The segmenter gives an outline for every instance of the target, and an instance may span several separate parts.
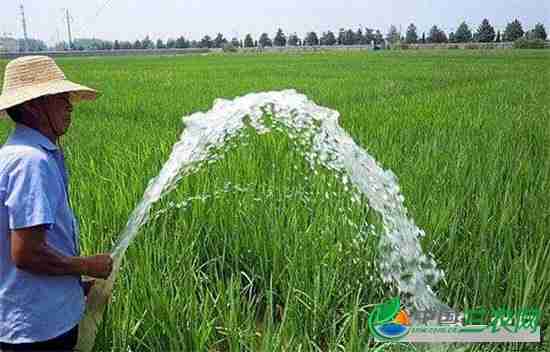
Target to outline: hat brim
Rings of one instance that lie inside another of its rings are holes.
[[[85,100],[95,100],[100,93],[95,90],[90,88],[67,80],[59,80],[57,81],[52,81],[27,87],[18,88],[0,95],[0,119],[5,118],[6,117],[5,110],[9,108],[43,96],[65,93],[70,93],[70,99],[73,104]]]

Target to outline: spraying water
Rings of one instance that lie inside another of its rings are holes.
[[[148,221],[152,205],[174,188],[180,179],[199,170],[202,165],[218,160],[221,156],[221,151],[244,137],[245,127],[251,127],[260,134],[267,133],[274,129],[285,131],[303,147],[305,157],[313,170],[317,166],[325,167],[338,175],[344,185],[349,185],[367,198],[370,207],[380,215],[383,231],[380,242],[380,249],[385,253],[381,257],[380,269],[384,281],[393,284],[406,299],[405,304],[414,309],[434,309],[446,307],[436,296],[431,287],[443,277],[443,272],[438,269],[432,257],[423,253],[419,240],[424,234],[408,216],[395,175],[389,170],[384,170],[368,152],[357,145],[338,123],[339,112],[317,105],[305,96],[292,89],[274,92],[254,93],[231,100],[217,99],[212,109],[205,113],[199,112],[184,118],[185,128],[179,140],[174,146],[170,156],[157,177],[151,180],[140,203],[133,212],[112,253],[114,268],[109,280],[99,280],[90,292],[85,315],[80,325],[79,350],[90,351],[93,347],[98,325],[101,321],[104,309],[108,301],[125,252],[137,234],[140,227]]]

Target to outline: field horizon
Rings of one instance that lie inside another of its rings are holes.
[[[157,175],[184,127],[183,116],[210,109],[216,98],[232,99],[253,92],[294,89],[320,104],[340,112],[340,125],[385,168],[396,173],[410,216],[427,235],[421,240],[424,251],[432,254],[446,276],[436,287],[439,298],[459,310],[476,307],[542,308],[542,331],[549,333],[550,249],[550,95],[550,51],[446,51],[429,51],[187,56],[151,57],[65,58],[56,60],[69,79],[100,90],[98,101],[76,104],[71,129],[62,141],[70,171],[71,201],[80,220],[82,251],[86,254],[110,251],[151,178]],[[372,217],[367,208],[353,205],[346,190],[329,171],[313,175],[287,135],[276,133],[265,136],[253,135],[219,161],[182,180],[177,189],[155,206],[157,217],[144,226],[127,254],[96,343],[96,350],[153,351],[163,350],[250,351],[358,351],[413,350],[411,346],[376,345],[370,338],[366,323],[373,306],[396,294],[395,288],[382,282],[376,264],[379,260],[376,235],[358,244],[354,225]],[[464,351],[547,351],[550,347],[546,341],[538,345],[474,344]],[[10,122],[0,121],[0,140],[3,144],[12,127]],[[7,61],[0,60],[2,73]],[[182,208],[172,206],[186,202]]]

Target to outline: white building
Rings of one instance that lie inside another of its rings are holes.
[[[17,40],[7,37],[0,37],[0,53],[3,52],[16,52],[18,51],[18,47]]]

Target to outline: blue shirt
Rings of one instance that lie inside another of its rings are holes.
[[[0,342],[15,344],[44,341],[58,336],[68,331],[79,323],[84,311],[84,297],[80,276],[65,275],[61,276],[38,275],[17,268],[11,258],[11,230],[46,224],[46,241],[49,246],[66,256],[78,256],[79,252],[78,226],[74,215],[69,204],[68,189],[68,178],[63,155],[60,149],[46,137],[34,129],[18,124],[0,151]]]

